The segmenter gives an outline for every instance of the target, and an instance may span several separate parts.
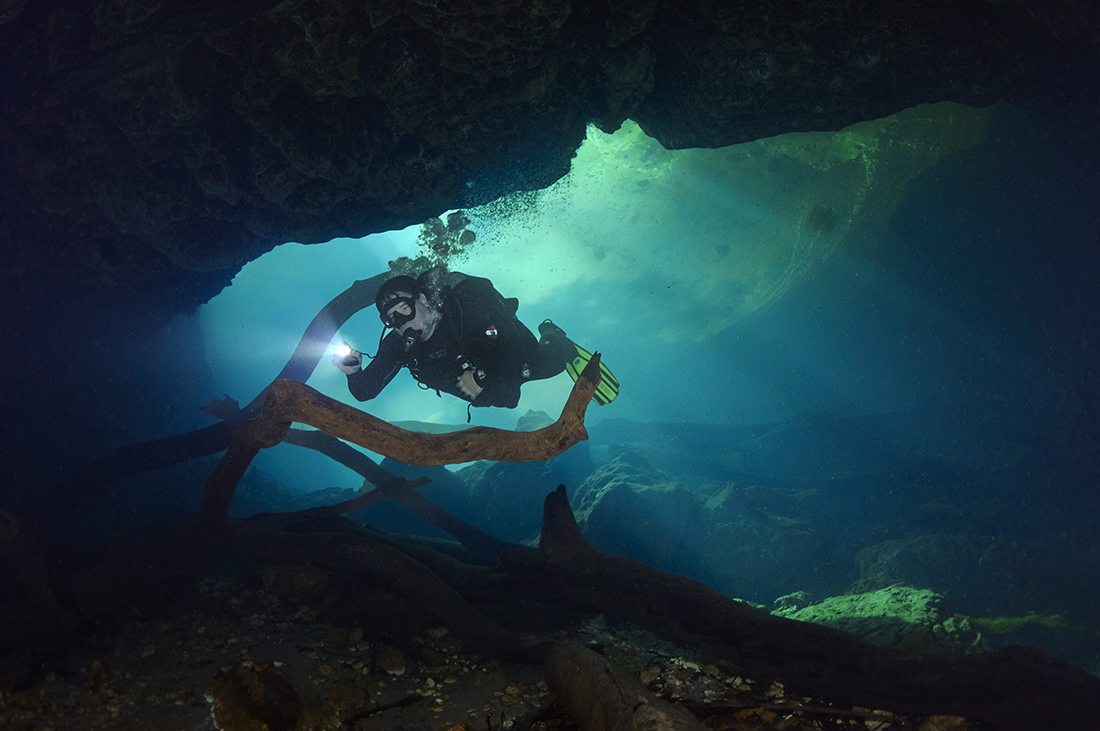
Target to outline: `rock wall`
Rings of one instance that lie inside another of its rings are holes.
[[[484,203],[510,191],[543,187],[565,173],[590,121],[609,131],[631,117],[666,147],[721,146],[794,130],[835,129],[923,102],[949,100],[984,106],[1001,98],[1054,114],[1092,115],[1097,105],[1085,72],[1096,65],[1097,39],[1089,8],[1053,3],[849,3],[685,3],[657,0],[603,3],[551,0],[528,3],[425,3],[402,0],[356,3],[345,0],[244,0],[235,3],[44,0],[38,4],[6,3],[1,16],[5,81],[0,96],[0,182],[7,198],[0,224],[5,269],[12,274],[117,288],[151,285],[153,298],[172,298],[177,312],[216,293],[238,267],[284,241],[317,242],[411,225],[446,209]]]

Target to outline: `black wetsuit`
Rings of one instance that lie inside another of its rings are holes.
[[[403,367],[407,367],[416,380],[426,387],[471,401],[458,386],[458,380],[466,369],[473,370],[482,391],[471,403],[475,407],[491,406],[513,408],[518,405],[521,384],[527,381],[552,377],[563,371],[567,360],[576,353],[565,336],[546,337],[540,342],[516,317],[518,299],[500,296],[489,280],[455,273],[449,275],[451,284],[441,289],[442,316],[431,338],[406,349],[404,336],[393,330],[382,339],[377,356],[364,368],[348,375],[349,390],[356,399],[363,401],[375,398]]]

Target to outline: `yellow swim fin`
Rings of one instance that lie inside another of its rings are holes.
[[[592,398],[598,405],[605,405],[611,403],[618,395],[620,386],[618,381],[610,370],[601,359],[600,366],[601,378]],[[566,371],[575,383],[580,374],[592,358],[592,354],[573,342],[577,352],[575,357],[566,364]]]

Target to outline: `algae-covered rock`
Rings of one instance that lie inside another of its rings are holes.
[[[879,646],[914,652],[942,654],[963,654],[983,651],[981,637],[966,617],[947,614],[943,607],[945,597],[930,590],[896,585],[878,591],[834,597],[785,615],[792,619],[811,622],[843,630]]]
[[[980,629],[989,634],[1008,634],[1018,632],[1031,625],[1035,625],[1062,632],[1079,632],[1088,630],[1085,626],[1072,624],[1060,614],[1040,615],[1034,612],[1030,612],[1024,616],[1014,617],[1007,617],[971,618],[971,622]]]
[[[804,591],[800,591],[779,597],[773,602],[773,607],[772,614],[779,616],[789,616],[812,604],[809,593]]]

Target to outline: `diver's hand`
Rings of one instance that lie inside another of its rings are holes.
[[[343,357],[333,354],[332,364],[344,373],[349,375],[361,370],[362,356],[358,350],[351,349],[349,353]]]
[[[479,394],[483,391],[483,388],[478,384],[473,370],[466,370],[458,379],[457,384],[460,390],[472,401],[476,399]]]

